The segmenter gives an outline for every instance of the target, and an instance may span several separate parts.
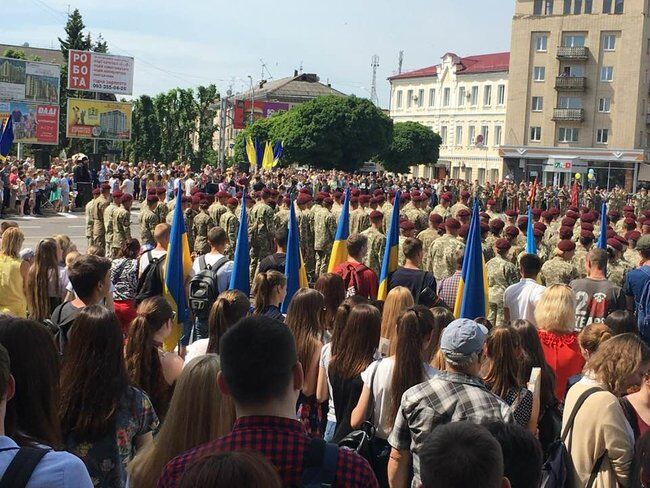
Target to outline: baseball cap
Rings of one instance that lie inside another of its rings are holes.
[[[440,348],[445,355],[452,360],[456,357],[465,357],[481,351],[486,340],[488,331],[485,327],[470,319],[458,319],[451,322],[443,331],[440,343]]]

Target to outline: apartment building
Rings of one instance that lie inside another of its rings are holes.
[[[430,127],[442,137],[439,162],[433,167],[421,165],[412,167],[414,176],[463,178],[469,180],[477,180],[481,183],[499,181],[503,176],[503,162],[498,149],[504,141],[506,126],[506,107],[508,83],[509,52],[460,57],[453,53],[445,53],[440,64],[396,75],[388,78],[391,88],[390,117],[396,122],[414,121]]]
[[[505,143],[500,150],[508,175],[519,181],[537,177],[545,184],[570,184],[577,173],[593,185],[611,188],[617,184],[635,192],[638,181],[650,180],[647,148],[650,142],[650,117],[648,113],[650,54],[650,31],[647,18],[649,0],[517,0],[512,25],[509,88],[508,92]]]

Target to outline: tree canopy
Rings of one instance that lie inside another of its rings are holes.
[[[398,122],[394,124],[392,142],[385,152],[381,154],[379,159],[386,170],[398,173],[403,173],[408,172],[410,166],[418,164],[432,164],[436,163],[439,157],[439,147],[442,141],[440,136],[429,128],[417,122]]]

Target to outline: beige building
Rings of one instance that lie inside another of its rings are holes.
[[[544,184],[570,184],[577,173],[592,184],[612,187],[618,184],[633,192],[639,180],[650,180],[647,148],[650,141],[648,106],[650,57],[650,31],[647,0],[516,0],[512,29],[506,141],[501,150],[507,173],[517,180],[526,180],[538,176]]]
[[[450,176],[454,178],[495,182],[503,177],[503,161],[499,153],[499,146],[503,143],[506,129],[506,107],[508,83],[509,52],[462,57],[452,53],[445,54],[440,64],[404,73],[390,77],[391,91],[390,116],[396,122],[414,121],[430,127],[441,136],[440,159],[434,168],[422,165],[413,167],[414,176],[439,177]]]

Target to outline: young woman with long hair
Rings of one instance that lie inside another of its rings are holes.
[[[208,353],[219,354],[219,347],[221,338],[228,328],[247,315],[250,309],[250,302],[247,296],[242,292],[238,290],[229,290],[220,293],[210,310],[208,318],[208,337],[204,339],[199,339],[188,346],[185,361],[186,366],[192,359]]]
[[[29,270],[26,289],[29,317],[34,320],[41,321],[50,318],[55,308],[61,304],[67,293],[66,286],[68,282],[66,269],[60,265],[63,258],[61,249],[54,239],[49,238],[41,241],[36,248],[35,252],[34,261]]]
[[[173,328],[174,312],[166,299],[161,296],[145,299],[137,308],[137,315],[131,325],[125,350],[126,369],[131,383],[147,393],[158,416],[162,420],[166,413],[173,391],[173,385],[182,371],[183,361],[176,353],[163,351],[162,345],[172,332]]]
[[[256,315],[263,315],[280,321],[284,321],[284,317],[280,310],[280,307],[286,295],[286,276],[274,270],[258,273],[255,277],[253,285],[254,306],[252,311]]]
[[[351,428],[359,428],[368,417],[368,407],[372,399],[374,408],[370,414],[370,419],[377,429],[373,443],[373,452],[384,452],[381,467],[376,464],[373,466],[381,487],[388,487],[387,470],[388,454],[390,450],[387,440],[392,430],[402,397],[406,390],[433,377],[438,372],[429,365],[426,356],[430,343],[439,341],[440,330],[435,328],[435,323],[432,312],[424,306],[416,306],[406,310],[397,320],[395,343],[395,354],[381,360],[373,362],[361,375],[363,382],[363,389],[358,402],[351,416]]]
[[[304,381],[302,390],[297,402],[297,415],[310,435],[318,437],[322,436],[321,425],[321,410],[315,394],[317,385],[320,352],[323,346],[321,340],[323,329],[318,311],[322,311],[324,307],[323,295],[314,289],[302,288],[297,291],[293,297],[289,306],[285,322],[293,334],[295,339],[298,359],[302,365],[304,373]]]
[[[434,320],[434,330],[439,331],[438,339],[443,331],[455,318],[452,312],[447,307],[435,307],[430,309]],[[425,354],[425,358],[429,358],[428,360],[434,369],[441,371],[445,369],[445,361],[443,356],[439,349],[439,340],[435,342],[432,340]]]
[[[314,288],[322,293],[324,298],[324,308],[321,321],[325,330],[323,338],[324,342],[330,342],[334,327],[334,322],[338,308],[345,299],[345,285],[343,280],[340,275],[333,273],[327,273],[320,276],[315,283]]]
[[[95,487],[120,487],[126,484],[126,465],[132,459],[136,449],[141,449],[152,440],[152,431],[157,430],[159,422],[148,397],[143,391],[130,385],[124,362],[122,351],[123,340],[119,322],[114,313],[99,305],[92,305],[81,309],[68,335],[69,341],[63,361],[61,375],[60,415],[66,450],[83,459]]]
[[[2,234],[2,239],[0,243],[0,313],[4,313],[19,317],[26,317],[27,313],[26,287],[28,280],[28,271],[30,266],[28,262],[20,260],[19,255],[24,239],[24,233],[17,227],[9,227]]]
[[[396,330],[397,320],[405,310],[414,306],[414,299],[409,289],[405,287],[399,286],[390,290],[385,301],[382,314],[381,327],[381,336],[379,350],[383,357],[395,354],[395,345],[393,341],[396,335]]]
[[[363,385],[361,374],[374,360],[380,337],[381,316],[378,310],[372,305],[361,304],[355,306],[350,312],[344,329],[341,334],[340,341],[332,355],[328,370],[328,378],[331,385],[337,421],[336,430],[332,441],[337,442],[352,431],[351,423],[351,414],[357,404]]]
[[[138,453],[128,467],[131,483],[133,487],[154,488],[166,463],[181,453],[227,434],[231,429],[235,419],[234,407],[229,397],[222,395],[217,383],[217,376],[220,371],[220,363],[217,354],[207,354],[196,358],[187,364],[177,381],[176,385],[165,420],[153,443]]]
[[[484,365],[483,379],[490,390],[510,405],[514,418],[521,426],[529,429],[534,435],[537,431],[537,416],[533,414],[533,393],[524,387],[525,383],[520,372],[522,365],[521,360],[522,352],[521,341],[518,333],[514,328],[506,326],[493,328],[488,335],[485,346],[486,361]]]
[[[127,336],[130,325],[137,315],[136,309],[135,298],[137,292],[138,278],[138,259],[140,251],[140,244],[138,240],[132,238],[124,241],[118,253],[117,259],[112,260],[111,271],[111,279],[114,289],[113,295],[115,312],[121,324],[123,335]]]

